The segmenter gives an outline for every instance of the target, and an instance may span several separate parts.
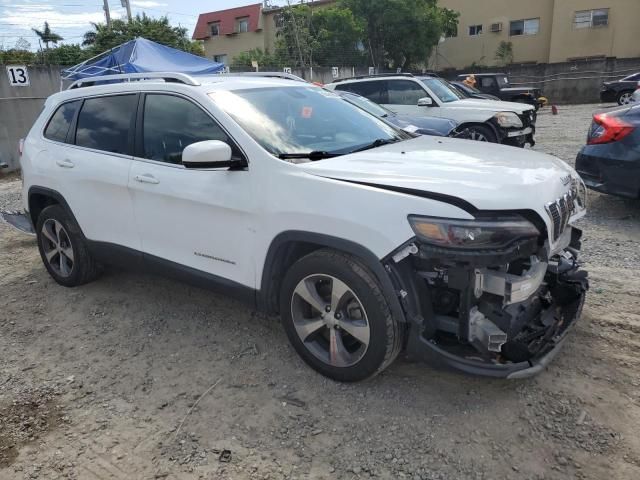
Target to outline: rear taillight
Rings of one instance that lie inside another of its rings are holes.
[[[613,116],[609,116],[606,114],[596,114],[593,118],[593,123],[588,140],[589,145],[610,143],[618,141],[629,135],[634,130],[634,126],[631,125],[618,117]]]
[[[24,147],[24,139],[20,139],[19,142],[18,148],[18,152],[20,157],[23,155]]]

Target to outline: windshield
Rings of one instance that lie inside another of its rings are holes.
[[[443,80],[439,78],[423,78],[422,81],[429,89],[442,103],[447,103],[459,100],[465,98],[462,94],[449,85]]]
[[[340,94],[347,102],[351,103],[364,110],[378,117],[385,117],[389,115],[390,111],[368,99],[364,97],[357,95],[349,93],[343,93],[345,94]]]
[[[367,112],[350,104],[334,93],[312,86],[295,87],[272,87],[213,92],[208,95],[265,149],[276,156],[287,154],[301,154],[313,152],[325,152],[335,154],[346,154],[377,142],[393,142],[406,139],[410,137]]]

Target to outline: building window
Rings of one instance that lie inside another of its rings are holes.
[[[469,26],[469,34],[470,36],[474,36],[482,34],[483,26],[481,25],[471,25],[473,26]]]
[[[510,24],[510,36],[535,35],[539,33],[540,23],[539,17],[534,19],[530,19],[511,21]]]
[[[219,54],[217,55],[213,55],[213,61],[218,63],[227,64],[227,55],[225,54]]]
[[[283,28],[285,23],[284,15],[281,13],[276,13],[278,14],[274,14],[274,23],[276,28],[279,29]]]
[[[239,33],[245,33],[249,31],[249,20],[248,16],[243,18],[238,18],[237,21],[237,27],[236,31]]]
[[[220,34],[220,23],[218,22],[210,24],[211,37],[212,36],[219,36]]]
[[[576,29],[586,28],[603,27],[608,25],[609,15],[609,9],[596,9],[592,10],[575,11],[574,26]]]

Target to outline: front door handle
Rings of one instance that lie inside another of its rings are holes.
[[[72,168],[76,165],[74,163],[67,159],[63,160],[56,160],[56,164],[60,167],[65,168]]]
[[[140,183],[155,184],[159,184],[160,183],[158,179],[157,179],[153,176],[149,174],[145,174],[143,175],[137,175],[134,177],[135,181],[139,182]]]

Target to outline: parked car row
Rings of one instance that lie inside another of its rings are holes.
[[[305,362],[324,375],[340,381],[359,381],[385,370],[404,349],[412,357],[436,362],[470,373],[502,378],[523,378],[541,372],[559,350],[580,315],[588,286],[587,275],[577,263],[581,232],[573,223],[586,214],[584,184],[574,169],[558,159],[533,151],[446,137],[461,127],[503,143],[532,141],[536,115],[532,105],[463,98],[444,81],[435,77],[380,76],[338,81],[326,89],[293,79],[224,75],[193,77],[184,74],[146,73],[95,77],[49,97],[21,149],[24,207],[36,233],[41,259],[52,278],[62,286],[75,287],[98,278],[104,264],[142,267],[220,290],[280,318],[291,344]],[[426,111],[440,120],[426,122],[406,115],[422,117]],[[370,99],[393,112],[377,108],[354,94]],[[445,136],[415,136],[432,131]],[[418,130],[407,134],[406,122]]]
[[[534,139],[536,118],[535,107],[522,103],[494,101],[466,97],[443,79],[430,76],[415,76],[408,74],[380,75],[357,77],[340,80],[325,86],[331,90],[352,92],[364,97],[398,114],[419,117],[425,116],[451,119],[458,123],[458,128],[468,131],[469,137],[474,140],[522,147],[527,144],[535,145]]]

